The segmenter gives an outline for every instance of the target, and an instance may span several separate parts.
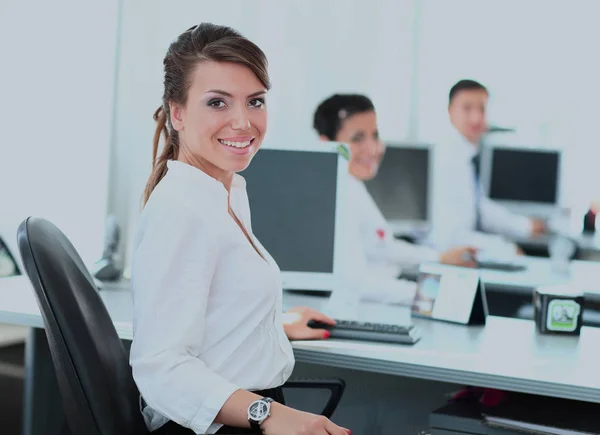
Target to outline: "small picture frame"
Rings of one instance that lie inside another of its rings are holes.
[[[477,269],[473,269],[434,264],[422,264],[417,279],[417,288],[412,306],[412,314],[416,316],[468,325],[485,325],[488,314],[487,302],[484,285]]]

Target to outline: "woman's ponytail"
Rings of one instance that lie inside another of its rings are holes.
[[[167,121],[168,113],[162,105],[154,113],[153,118],[157,123],[153,141],[152,164],[152,172],[146,184],[143,197],[143,205],[145,205],[154,189],[167,173],[167,164],[168,160],[173,160],[177,158],[177,144],[175,132],[169,132],[168,122]],[[163,135],[165,144],[162,152],[158,157],[158,148],[161,134]]]

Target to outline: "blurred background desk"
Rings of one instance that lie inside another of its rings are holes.
[[[577,244],[576,260],[600,261],[600,238],[598,234],[588,234],[582,233],[574,237],[574,239]],[[540,237],[518,239],[514,240],[523,250],[528,256],[549,257],[548,247],[551,237],[545,235]]]

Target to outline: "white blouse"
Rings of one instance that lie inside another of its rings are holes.
[[[348,193],[351,206],[350,218],[353,232],[357,238],[354,242],[357,251],[361,252],[365,270],[367,274],[383,278],[397,278],[400,274],[403,267],[413,267],[424,262],[439,262],[440,253],[432,248],[409,243],[395,238],[392,230],[362,181],[350,175]]]
[[[291,374],[294,363],[292,348],[283,328],[281,278],[277,264],[252,234],[249,205],[243,177],[235,174],[229,197],[231,207],[264,258],[259,255],[228,212],[228,194],[223,184],[194,167],[178,161],[169,161],[167,174],[156,187],[142,212],[132,260],[132,287],[134,303],[134,335],[130,358],[134,379],[147,406],[143,411],[149,429],[154,430],[171,420],[198,433],[215,433],[221,425],[212,423],[225,402],[236,389],[259,390],[281,386]]]

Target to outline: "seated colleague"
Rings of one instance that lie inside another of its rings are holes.
[[[277,264],[252,233],[250,212],[244,179],[235,173],[245,169],[260,147],[266,131],[267,118],[265,96],[270,87],[265,56],[261,49],[231,28],[203,23],[184,32],[171,44],[164,59],[164,87],[162,104],[154,115],[157,125],[154,141],[154,166],[144,194],[145,204],[135,242],[132,264],[132,287],[134,303],[134,335],[130,359],[134,378],[143,399],[143,413],[150,430],[158,434],[224,433],[305,434],[326,434],[345,435],[349,432],[325,418],[285,407],[280,388],[292,373],[294,358],[289,339],[321,338],[327,335],[325,331],[315,332],[306,325],[312,319],[334,324],[331,319],[310,309],[296,308],[296,321],[284,326],[280,272]],[[263,395],[275,399],[269,416],[260,424],[250,423],[248,415],[251,404],[260,399],[258,410],[267,408]],[[165,148],[157,159],[157,148],[161,133],[165,139]]]
[[[535,236],[545,232],[545,224],[541,221],[514,214],[486,197],[479,184],[479,148],[482,137],[487,130],[486,111],[489,96],[486,88],[479,83],[471,80],[461,80],[452,87],[449,94],[449,118],[455,130],[455,136],[438,148],[439,153],[436,159],[439,165],[437,169],[439,177],[435,183],[431,241],[435,246],[446,248],[455,244],[468,243],[483,249],[490,248],[490,242],[497,246],[497,238],[486,237],[483,233],[497,234],[510,238]]]
[[[358,233],[359,243],[367,263],[367,270],[374,271],[390,277],[396,277],[400,274],[402,266],[414,266],[427,261],[437,261],[447,264],[465,266],[473,266],[471,257],[474,252],[471,248],[465,247],[456,248],[442,253],[428,247],[420,246],[396,239],[363,182],[375,177],[386,148],[379,136],[375,108],[370,99],[362,95],[338,94],[330,97],[321,103],[315,111],[313,125],[322,140],[348,143],[350,150],[349,168],[351,183],[349,190],[351,199],[354,230]]]

